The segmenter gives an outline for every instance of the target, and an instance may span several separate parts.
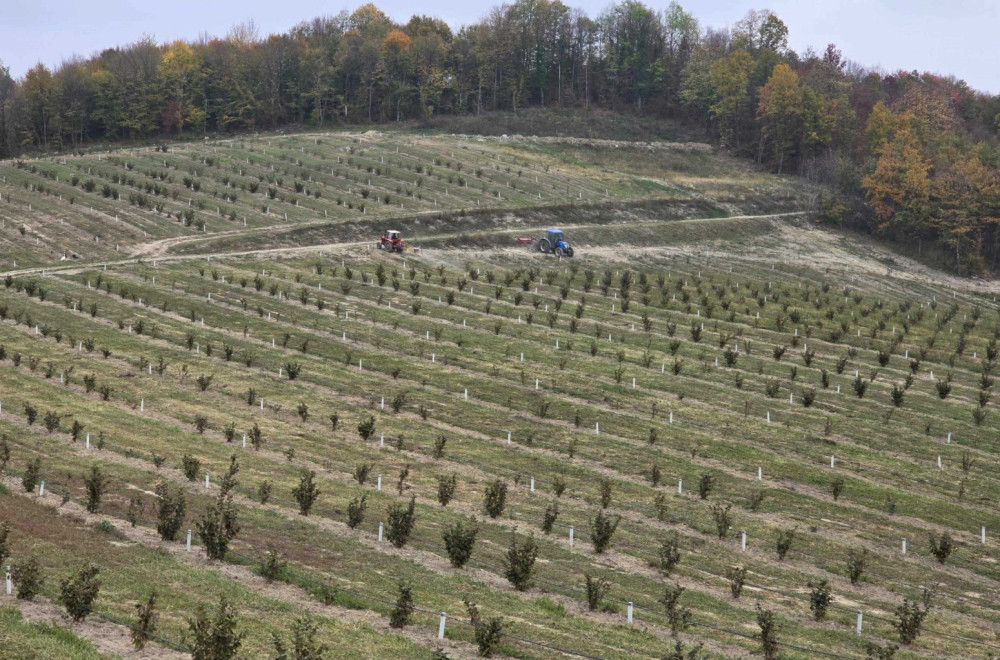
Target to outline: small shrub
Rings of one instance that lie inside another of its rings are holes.
[[[946,380],[938,380],[936,383],[936,388],[939,399],[943,400],[947,398],[951,391],[952,387],[950,382]]]
[[[266,504],[269,500],[272,492],[273,486],[272,482],[268,480],[263,480],[258,487],[258,498],[261,504]]]
[[[363,522],[367,507],[367,494],[364,494],[359,497],[355,497],[349,502],[347,511],[348,515],[348,525],[350,529],[355,529]]]
[[[954,549],[954,542],[948,532],[943,532],[938,536],[932,532],[929,536],[929,545],[931,553],[940,564],[944,564],[952,553]]]
[[[188,626],[192,660],[231,660],[236,657],[246,633],[236,632],[237,613],[226,597],[222,596],[214,614],[210,616],[202,604],[197,606],[194,617],[188,620]]]
[[[729,582],[730,590],[731,594],[734,599],[740,598],[745,582],[747,571],[745,567],[739,566],[730,566],[726,572],[726,577]]]
[[[666,585],[663,596],[659,597],[659,602],[664,605],[668,622],[674,637],[680,632],[684,631],[689,625],[692,613],[689,608],[684,607],[680,605],[679,600],[686,589],[675,583],[674,585]]]
[[[497,479],[487,484],[484,494],[484,507],[488,515],[492,518],[497,518],[502,515],[506,505],[507,483],[499,479]]]
[[[780,384],[778,380],[773,378],[769,378],[765,383],[765,394],[770,398],[776,398],[780,390]]]
[[[391,613],[389,623],[392,628],[403,628],[409,623],[414,609],[412,590],[412,583],[401,580],[398,585],[398,596]]]
[[[868,384],[867,382],[863,380],[860,376],[856,376],[856,377],[853,383],[853,387],[854,391],[858,398],[863,398],[865,394]]]
[[[669,575],[680,561],[681,557],[679,546],[679,539],[677,533],[675,531],[661,540],[660,546],[657,552],[657,568],[666,575]]]
[[[839,500],[839,498],[843,491],[845,484],[844,478],[838,477],[833,479],[831,483],[831,491],[833,498],[835,502]]]
[[[487,620],[483,620],[476,605],[467,600],[463,600],[469,615],[473,628],[479,656],[484,657],[490,657],[499,650],[500,643],[505,625],[503,619],[499,617],[492,617]]]
[[[217,560],[224,559],[231,541],[240,532],[240,526],[237,520],[238,514],[238,508],[233,504],[232,497],[220,494],[215,503],[207,507],[200,519],[196,521],[195,526],[205,548],[206,554],[210,559]]]
[[[156,488],[156,494],[159,498],[157,530],[163,541],[174,541],[183,523],[186,510],[186,502],[182,490],[172,490],[165,484],[160,483]]]
[[[445,530],[443,537],[451,565],[456,568],[462,568],[467,562],[471,556],[478,531],[478,526],[474,520],[468,524],[458,521]]]
[[[319,643],[316,639],[320,627],[306,614],[296,618],[292,625],[292,649],[290,654],[281,637],[276,633],[272,633],[272,642],[275,648],[278,660],[289,658],[296,660],[321,660],[326,657],[328,646]]]
[[[137,616],[137,621],[131,628],[130,634],[133,646],[138,650],[143,649],[153,634],[156,630],[156,622],[158,618],[157,605],[157,594],[154,590],[146,601],[140,602],[135,605]]]
[[[724,504],[719,502],[711,506],[711,511],[716,527],[718,538],[722,539],[726,538],[731,527],[732,522],[730,516],[731,504]]]
[[[865,646],[866,656],[867,660],[893,660],[899,648],[898,645],[890,644],[884,647],[874,642],[866,642]]]
[[[779,561],[783,561],[785,557],[790,549],[793,542],[796,531],[793,527],[793,529],[787,529],[779,530],[776,544],[776,548]]]
[[[87,493],[87,497],[86,510],[91,513],[96,513],[100,506],[103,495],[108,483],[109,479],[104,475],[99,466],[95,464],[91,468],[90,473],[84,477],[84,482]]]
[[[281,555],[273,546],[269,546],[261,558],[256,571],[264,578],[266,582],[270,583],[279,578],[287,564]]]
[[[538,548],[533,536],[529,537],[522,542],[518,541],[516,535],[512,534],[511,543],[506,555],[505,568],[505,576],[517,591],[525,591],[530,587],[534,564],[537,558]]]
[[[362,420],[358,425],[358,432],[364,442],[366,441],[374,434],[376,425],[374,416],[369,415],[367,418]]]
[[[601,478],[599,483],[600,495],[600,503],[602,508],[607,508],[610,504],[612,499],[613,483],[610,478]]]
[[[22,479],[22,486],[26,492],[33,492],[38,485],[41,479],[41,457],[37,457],[28,461]]]
[[[375,463],[361,463],[356,466],[354,471],[353,476],[359,485],[364,485],[366,482],[371,470],[373,469]]]
[[[559,515],[559,508],[557,502],[547,506],[543,515],[543,519],[541,527],[544,534],[550,534]]]
[[[806,388],[801,392],[802,404],[805,407],[811,407],[815,400],[816,392],[815,388]]]
[[[928,605],[921,606],[921,604],[904,598],[904,602],[895,609],[896,618],[893,625],[899,635],[900,641],[904,644],[910,644],[917,639],[921,631],[922,624],[930,609]]]
[[[396,548],[402,548],[407,542],[412,531],[415,518],[415,497],[411,497],[408,505],[404,506],[397,504],[391,505],[387,511],[388,525],[387,538]]]
[[[457,476],[454,472],[451,476],[438,475],[437,479],[438,483],[438,487],[437,494],[438,500],[442,506],[447,506],[454,496],[457,484]]]
[[[316,485],[314,481],[315,477],[315,471],[310,470],[303,473],[299,484],[293,491],[293,495],[299,506],[300,515],[307,516],[321,492]]]
[[[41,592],[45,579],[35,556],[29,555],[22,560],[11,565],[11,576],[16,588],[16,599],[30,601]]]
[[[610,546],[612,537],[615,532],[620,521],[620,516],[606,515],[600,510],[591,522],[591,539],[593,543],[595,552],[600,555]]]
[[[755,636],[761,641],[761,649],[765,660],[772,660],[776,657],[779,646],[777,636],[778,628],[776,616],[772,611],[763,609],[759,603],[756,605],[757,621],[760,632]]]
[[[699,498],[703,500],[707,499],[714,487],[716,481],[715,477],[707,473],[705,473],[700,476],[698,487]]]
[[[585,577],[586,597],[589,611],[594,611],[598,610],[600,606],[611,586],[610,582],[602,578],[592,576],[589,572],[585,572]]]
[[[902,406],[904,399],[905,392],[905,388],[901,387],[898,385],[893,385],[891,392],[891,399],[894,407],[898,408]]]
[[[825,619],[828,608],[832,601],[831,591],[827,579],[821,579],[814,583],[810,581],[808,585],[810,588],[810,609],[816,622]]]
[[[857,584],[863,575],[868,561],[868,550],[864,548],[852,548],[848,550],[847,563],[847,573],[850,580],[851,584]]]
[[[182,457],[182,469],[184,474],[188,480],[193,481],[196,479],[200,470],[200,460],[187,454]]]
[[[93,603],[99,593],[101,584],[97,577],[100,569],[95,566],[88,566],[73,577],[65,579],[61,582],[60,591],[60,601],[66,609],[71,619],[75,622],[79,622],[85,619],[93,610]]]

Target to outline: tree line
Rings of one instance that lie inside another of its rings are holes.
[[[226,37],[160,45],[148,38],[50,69],[40,63],[17,81],[0,65],[0,158],[32,150],[75,150],[89,142],[274,129],[289,124],[324,126],[402,121],[540,107],[603,109],[681,120],[697,126],[724,147],[784,173],[795,173],[832,186],[819,205],[822,219],[913,243],[919,249],[926,242],[947,248],[950,265],[967,274],[995,268],[1000,251],[1000,189],[997,140],[1000,97],[976,91],[959,79],[914,71],[881,72],[850,62],[832,43],[821,53],[789,49],[787,26],[771,11],[752,11],[728,29],[705,27],[674,1],[660,13],[635,0],[622,0],[593,18],[556,0],[519,0],[490,10],[479,22],[454,31],[441,19],[416,14],[405,24],[396,23],[372,4],[299,24],[285,33],[262,37],[252,23],[236,26]]]

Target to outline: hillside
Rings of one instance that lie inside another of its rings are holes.
[[[0,168],[0,268],[6,270],[167,254],[188,245],[270,242],[275,233],[308,228],[335,232],[347,226],[354,237],[340,236],[340,240],[373,241],[393,218],[409,218],[408,227],[419,233],[420,218],[488,212],[513,213],[547,207],[573,208],[656,201],[677,218],[691,213],[719,216],[746,211],[801,210],[806,205],[803,183],[771,177],[698,143],[559,143],[546,138],[513,142],[472,136],[422,136],[418,134],[365,132],[308,134],[214,141],[74,156],[23,160]],[[568,223],[576,213],[569,209],[562,214]]]
[[[32,160],[3,168],[3,284],[0,288],[0,395],[1,519],[9,524],[10,564],[35,557],[47,581],[32,604],[0,594],[5,634],[36,657],[186,657],[193,642],[187,618],[229,598],[247,657],[272,657],[272,633],[289,640],[300,616],[308,614],[330,657],[476,657],[481,640],[463,601],[476,603],[483,618],[502,618],[497,656],[526,658],[761,658],[759,611],[773,614],[780,659],[868,657],[924,658],[987,657],[1000,652],[996,418],[993,396],[999,310],[993,285],[948,277],[859,237],[822,228],[807,213],[821,189],[767,174],[701,146],[543,139],[509,140],[393,132],[304,134]],[[101,569],[96,613],[78,625],[59,618],[59,582],[89,564]],[[572,261],[539,254],[513,241],[559,223],[577,250]],[[137,605],[155,589],[160,607],[156,636],[142,653],[128,648]],[[376,234],[391,223],[421,251],[394,256],[370,248]],[[217,560],[209,522],[234,509],[239,528]],[[511,578],[511,547],[537,551],[527,584]],[[408,626],[389,627],[402,584],[411,588],[414,608]],[[476,529],[467,562],[458,567],[453,540]],[[170,531],[168,506],[181,495],[186,505]],[[826,588],[831,602],[823,613],[810,606]],[[905,644],[898,624],[919,620]],[[162,210],[129,202],[142,194]],[[31,624],[55,619],[65,631]]]

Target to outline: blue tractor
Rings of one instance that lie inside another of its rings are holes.
[[[550,228],[546,230],[546,236],[538,241],[538,250],[543,253],[552,253],[558,256],[573,257],[574,251],[568,242],[564,240],[562,229]]]

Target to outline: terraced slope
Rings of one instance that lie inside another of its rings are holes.
[[[647,200],[678,204],[681,213],[691,201],[719,216],[760,205],[796,211],[804,207],[802,186],[753,171],[746,164],[713,153],[705,144],[602,144],[589,149],[612,162],[627,152],[645,164],[642,170],[593,165],[560,143],[506,142],[495,139],[371,132],[283,135],[167,146],[22,161],[0,165],[0,269],[9,270],[78,262],[112,261],[130,256],[152,257],[190,245],[201,251],[208,239],[249,241],[256,246],[269,246],[274,229],[347,226],[354,240],[374,240],[388,218],[395,218],[410,239],[428,230],[418,219],[457,212],[467,217],[490,210],[507,214],[540,207],[585,208]],[[473,220],[462,225],[477,228]]]

